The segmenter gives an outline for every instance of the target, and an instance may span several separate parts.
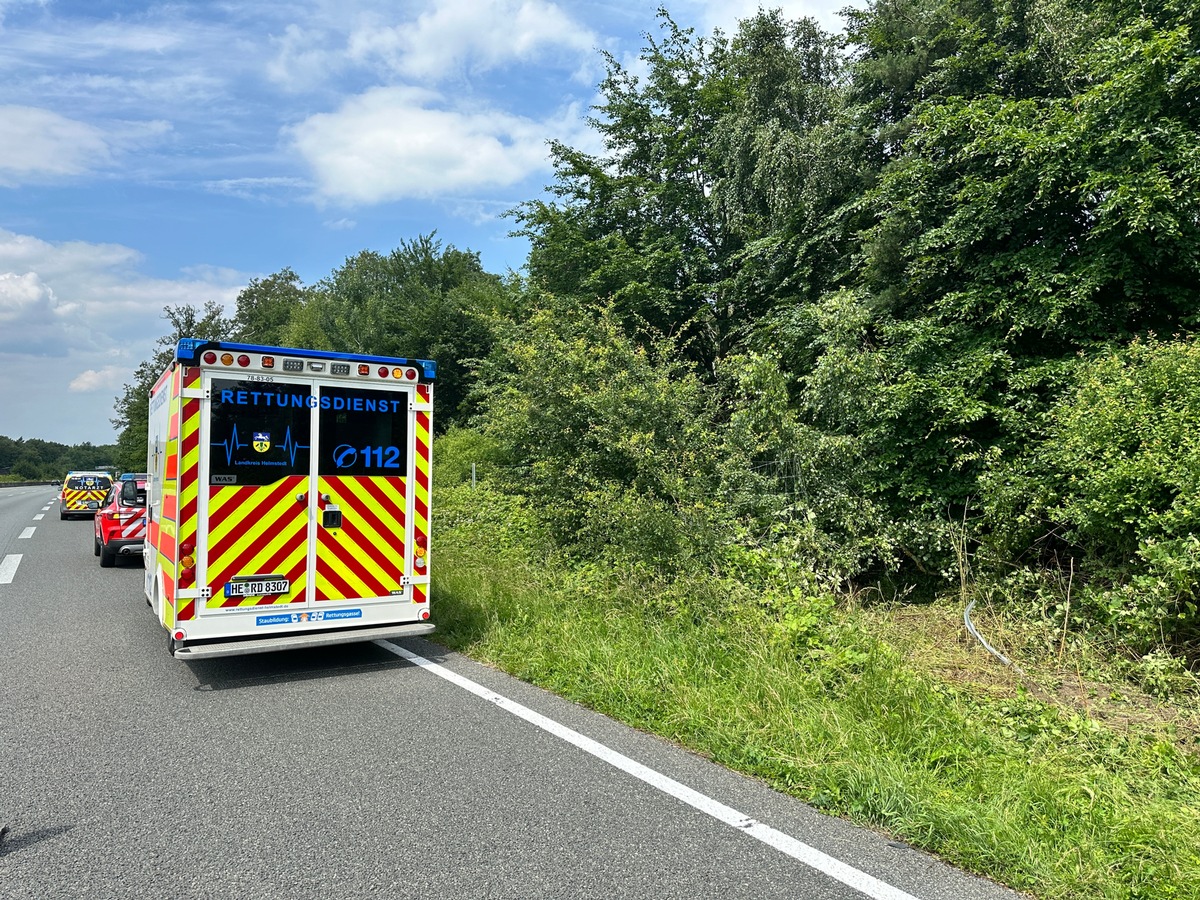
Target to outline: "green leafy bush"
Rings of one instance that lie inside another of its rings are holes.
[[[612,309],[594,310],[552,301],[552,307],[535,312],[526,322],[514,323],[481,373],[480,421],[485,438],[505,450],[499,484],[526,497],[560,545],[594,557],[640,557],[667,571],[711,544],[716,531],[709,502],[719,448],[710,396],[668,340],[648,339],[641,343],[628,338]]]
[[[1196,534],[1200,532],[1200,346],[1193,338],[1162,341],[1153,338],[1135,341],[1126,348],[1080,364],[1072,388],[1049,413],[1045,439],[1019,464],[995,468],[985,483],[985,498],[1002,544],[1039,543],[1050,536],[1059,541],[1059,555],[1077,557],[1089,582],[1080,594],[1084,611],[1144,652],[1159,643],[1195,641],[1200,635],[1200,555]]]

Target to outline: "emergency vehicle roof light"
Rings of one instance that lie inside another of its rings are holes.
[[[192,338],[182,338],[176,343],[176,359],[185,364],[198,365],[201,348],[220,353],[269,355],[280,356],[285,355],[302,359],[323,361],[336,360],[347,362],[372,364],[376,368],[384,364],[391,368],[398,365],[419,367],[424,380],[431,381],[436,379],[437,366],[435,361],[338,352],[334,353],[309,349],[289,348]]]

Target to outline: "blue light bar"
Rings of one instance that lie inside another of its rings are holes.
[[[333,351],[322,351],[298,348],[287,348],[188,338],[183,338],[177,342],[175,356],[180,363],[198,365],[204,351],[243,353],[253,353],[269,355],[283,355],[301,358],[382,364],[390,367],[399,366],[409,366],[420,367],[424,381],[436,380],[436,361],[356,354]]]

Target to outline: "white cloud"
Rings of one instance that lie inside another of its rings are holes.
[[[75,393],[91,393],[99,391],[110,393],[119,392],[124,384],[132,379],[132,373],[128,367],[111,365],[98,369],[89,369],[82,372],[68,383],[68,391]]]
[[[279,201],[309,187],[306,181],[297,178],[270,176],[268,177],[249,177],[209,181],[204,183],[204,188],[212,193],[243,199],[259,201]]]
[[[54,243],[0,229],[0,396],[6,398],[0,418],[0,433],[11,437],[24,436],[75,443],[86,439],[101,444],[112,440],[113,399],[132,378],[135,367],[152,354],[156,340],[169,328],[160,316],[164,307],[189,304],[199,308],[212,299],[230,307],[249,276],[226,268],[202,265],[186,270],[179,279],[154,278],[140,273],[141,255],[123,245],[76,242]]]
[[[565,55],[573,69],[593,54],[600,39],[556,4],[538,0],[442,0],[412,21],[389,27],[368,26],[357,29],[349,38],[349,56],[356,60],[380,59],[392,69],[411,79],[436,80],[460,71],[485,72],[514,62],[549,61]]]
[[[547,139],[557,132],[578,128],[578,110],[572,109],[558,121],[538,121],[492,109],[458,110],[436,107],[442,97],[425,89],[409,87],[375,88],[346,101],[336,112],[317,114],[284,132],[316,175],[318,198],[352,204],[369,204],[411,198],[439,198],[460,193],[510,186],[547,167]]]
[[[14,178],[71,176],[102,167],[112,161],[110,148],[101,131],[93,126],[67,118],[51,111],[34,107],[9,105],[0,108],[0,184],[11,183]]]
[[[266,74],[270,80],[290,91],[309,90],[323,83],[344,66],[345,52],[340,48],[331,48],[329,35],[322,31],[303,28],[293,23],[287,26],[281,35],[270,37],[276,53],[266,66]]]

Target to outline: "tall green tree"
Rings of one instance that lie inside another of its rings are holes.
[[[283,344],[291,320],[304,303],[307,293],[298,276],[288,267],[263,279],[252,279],[237,297],[235,311],[230,323],[232,340],[263,345],[276,346]]]
[[[310,289],[302,307],[293,314],[284,336],[298,346],[413,358],[432,359],[438,363],[437,390],[440,428],[466,418],[472,362],[489,354],[492,338],[492,319],[510,304],[514,287],[483,271],[478,254],[443,246],[432,234],[404,242],[389,255],[363,250]]]
[[[209,301],[200,309],[188,303],[177,307],[164,307],[163,317],[170,326],[170,331],[157,340],[154,355],[135,368],[133,381],[124,385],[123,392],[115,401],[115,413],[111,421],[118,432],[116,465],[127,471],[139,471],[145,469],[147,456],[148,408],[150,390],[171,359],[176,345],[181,338],[194,338],[220,340],[229,338],[232,328],[231,321],[225,317],[223,305],[215,301]]]

